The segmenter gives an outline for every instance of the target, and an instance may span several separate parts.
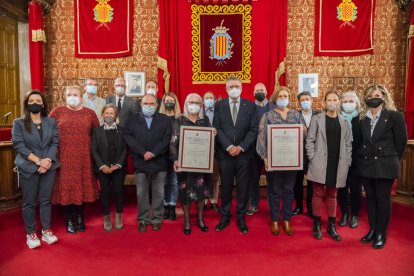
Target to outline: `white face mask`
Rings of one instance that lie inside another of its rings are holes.
[[[77,107],[80,103],[80,98],[76,96],[68,96],[66,100],[67,105],[71,106],[72,107]]]
[[[194,104],[190,104],[187,106],[188,108],[189,113],[193,114],[197,114],[200,110],[200,105]]]
[[[156,96],[157,92],[155,89],[151,88],[147,90],[146,93],[152,95]]]
[[[235,99],[239,97],[240,97],[241,91],[241,89],[239,88],[232,88],[228,93],[230,97],[231,98]]]
[[[338,104],[336,103],[328,103],[327,106],[327,110],[332,111],[337,111],[338,109]]]
[[[117,86],[115,89],[115,93],[118,95],[122,96],[124,94],[125,90],[125,88],[121,86]]]

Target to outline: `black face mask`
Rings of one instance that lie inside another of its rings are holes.
[[[383,99],[379,98],[371,98],[366,101],[367,106],[369,106],[371,108],[375,108],[379,106],[384,102]]]
[[[265,98],[265,93],[264,93],[258,92],[260,93],[257,93],[254,95],[257,101],[261,101],[260,102],[264,100]]]
[[[175,106],[175,103],[167,102],[169,103],[165,103],[165,108],[168,110],[173,110]]]
[[[43,107],[43,105],[39,104],[28,104],[28,107],[27,107],[30,112],[36,114],[42,111]]]

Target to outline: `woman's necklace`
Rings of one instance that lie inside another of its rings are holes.
[[[39,129],[41,128],[41,121],[40,119],[38,123],[36,122],[32,119],[32,120],[38,130]]]

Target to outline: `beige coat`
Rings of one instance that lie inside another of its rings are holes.
[[[104,99],[97,96],[95,98],[94,103],[94,107],[92,108],[89,107],[88,101],[86,93],[83,96],[82,104],[83,106],[91,109],[94,110],[99,120],[100,125],[102,125],[103,121],[102,114],[101,115],[104,106],[106,105],[106,101]]]
[[[323,112],[312,117],[311,122],[306,140],[306,148],[309,161],[309,165],[307,175],[307,179],[321,184],[325,184],[327,163],[327,144],[326,137],[325,118],[326,114]],[[339,162],[338,166],[336,187],[341,188],[346,186],[346,181],[349,167],[351,164],[352,146],[351,141],[352,135],[352,131],[349,125],[341,115],[338,115],[341,131],[340,147]]]

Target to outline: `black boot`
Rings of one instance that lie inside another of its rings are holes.
[[[322,239],[321,222],[321,218],[319,215],[318,217],[314,216],[314,225],[312,231],[313,237],[316,239],[320,240]]]
[[[197,220],[197,225],[200,229],[201,231],[206,232],[208,231],[208,227],[205,225],[204,220],[204,200],[203,202],[202,200],[197,202],[197,215],[198,213]]]
[[[183,205],[182,208],[183,208],[184,216],[184,230],[183,230],[185,235],[189,235],[191,233],[190,216],[190,205]]]
[[[337,233],[335,223],[335,217],[329,217],[328,219],[328,223],[327,232],[334,240],[339,241],[341,240],[341,238],[339,234]]]
[[[363,243],[372,243],[374,241],[376,234],[375,230],[371,229],[370,229],[368,233],[364,236],[362,237],[360,241]]]
[[[358,216],[352,215],[350,219],[349,226],[351,228],[356,228],[358,225]]]
[[[349,216],[348,213],[343,213],[341,218],[338,224],[339,226],[343,227],[347,225],[348,223]]]
[[[170,208],[173,206],[165,205],[164,206],[164,210],[163,219],[169,219],[170,215]]]
[[[76,218],[76,222],[77,230],[80,232],[84,232],[86,230],[86,226],[84,222],[84,218],[83,205],[76,205],[75,208],[76,212],[75,210],[76,215],[75,218]]]
[[[76,234],[77,230],[76,229],[73,217],[73,207],[70,205],[66,206],[63,206],[64,210],[64,214],[65,218],[66,228],[67,232],[72,234]]]
[[[170,207],[169,220],[170,220],[174,221],[176,218],[176,207],[175,205],[171,205]]]
[[[381,249],[385,246],[386,240],[386,235],[385,233],[383,234],[377,234],[373,242],[373,248],[377,249]]]

